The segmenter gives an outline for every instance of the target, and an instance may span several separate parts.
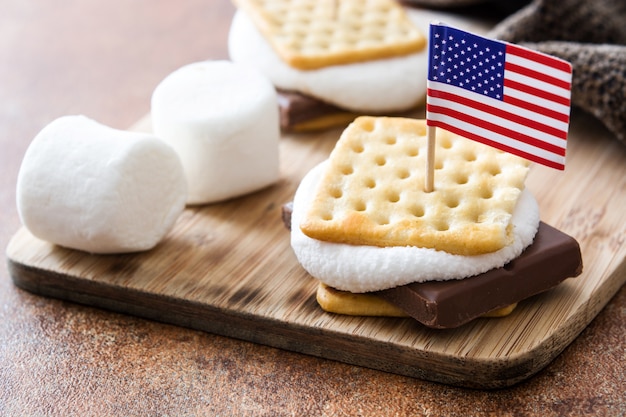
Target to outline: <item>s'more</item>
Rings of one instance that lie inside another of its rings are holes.
[[[328,312],[353,315],[410,316],[431,328],[454,328],[480,317],[498,317],[510,314],[520,301],[554,287],[567,278],[578,276],[582,270],[582,259],[578,243],[573,238],[541,221],[538,203],[525,185],[531,162],[522,158],[470,140],[441,129],[437,130],[434,191],[424,191],[426,147],[426,121],[406,118],[362,116],[358,118],[345,129],[328,159],[315,167],[303,178],[285,215],[285,223],[291,228],[291,245],[299,262],[306,271],[320,282],[317,297],[320,306]]]
[[[345,126],[357,116],[364,114],[400,114],[411,111],[424,102],[426,90],[420,81],[426,76],[426,37],[422,28],[407,10],[394,0],[352,0],[330,1],[300,0],[296,2],[285,0],[233,0],[237,8],[229,33],[228,46],[231,60],[254,67],[270,79],[278,91],[282,130],[287,131],[313,131],[336,126]]]

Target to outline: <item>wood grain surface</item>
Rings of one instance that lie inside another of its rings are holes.
[[[341,131],[335,130],[319,134],[285,135],[281,141],[281,182],[267,189],[225,203],[188,208],[165,240],[156,249],[138,254],[98,256],[61,248],[36,239],[23,228],[12,238],[7,250],[10,271],[16,285],[33,292],[285,349],[413,377],[473,388],[502,388],[532,376],[555,358],[591,321],[626,280],[626,212],[626,169],[624,148],[612,141],[601,145],[583,123],[572,130],[565,173],[535,165],[526,184],[539,200],[542,220],[577,238],[581,246],[585,271],[579,278],[567,280],[554,290],[522,302],[510,317],[498,319],[479,319],[460,328],[446,331],[427,329],[411,319],[350,317],[324,313],[314,300],[316,282],[300,268],[289,247],[289,236],[281,221],[280,206],[291,199],[300,180],[311,167],[327,157]],[[149,131],[149,117],[132,128]]]
[[[38,295],[18,288],[9,274],[5,250],[21,226],[15,205],[15,183],[22,156],[38,131],[57,116],[81,113],[116,128],[127,128],[149,111],[150,96],[157,83],[177,67],[199,60],[227,58],[226,39],[234,8],[230,0],[107,0],[21,0],[0,2],[0,225],[0,416],[345,416],[548,416],[626,416],[626,285],[622,287],[576,339],[541,372],[511,387],[497,390],[477,390],[450,386],[296,353],[259,344]],[[610,144],[617,141],[594,117],[575,111],[573,128],[587,129],[588,137],[572,137],[573,142],[582,141],[602,152],[605,146],[623,155]],[[478,16],[483,19],[505,2],[487,2],[455,11],[458,17]],[[599,218],[617,215],[585,198],[576,218],[590,213]],[[490,20],[493,24],[506,16],[501,12]],[[559,203],[544,199],[542,205]],[[614,173],[615,182],[624,177]],[[599,306],[588,309],[591,316]]]

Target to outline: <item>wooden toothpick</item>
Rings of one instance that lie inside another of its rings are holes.
[[[329,13],[328,16],[331,21],[337,20],[338,10],[338,0],[329,0],[328,2],[324,2],[328,5],[328,9]]]
[[[436,126],[427,126],[427,157],[426,164],[425,187],[425,192],[432,192],[434,189],[434,175],[435,155],[436,133]]]

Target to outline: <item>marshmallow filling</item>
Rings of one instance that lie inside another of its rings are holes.
[[[358,293],[382,290],[416,282],[453,280],[466,278],[480,274],[492,269],[501,267],[520,255],[533,241],[540,222],[538,203],[528,189],[523,190],[512,217],[514,239],[511,244],[497,251],[481,255],[469,256],[456,255],[433,249],[410,246],[378,247],[327,242],[310,238],[301,231],[299,225],[315,195],[316,187],[325,169],[326,161],[315,167],[304,177],[295,194],[293,204],[291,235],[291,245],[299,262],[306,271],[315,278],[336,289]]]

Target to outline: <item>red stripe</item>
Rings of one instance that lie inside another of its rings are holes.
[[[439,121],[428,120],[427,125],[438,127],[467,138],[501,150],[521,157],[531,161],[536,162],[555,169],[564,170],[565,168],[564,164],[542,158],[536,155],[525,152],[520,150],[489,139],[464,130],[456,126]]]
[[[565,156],[565,148],[554,145],[513,130],[504,127],[463,113],[461,112],[444,107],[427,104],[427,112],[442,114],[449,117],[474,125],[509,138],[529,145],[561,156]],[[566,142],[563,141],[564,147]]]
[[[545,54],[511,44],[506,43],[506,53],[511,54],[525,58],[539,63],[568,73],[572,73],[572,68],[571,64],[564,60]]]
[[[537,80],[542,81],[567,90],[570,90],[571,86],[571,83],[534,70],[527,67],[522,66],[508,62],[505,62],[505,70],[517,73]]]
[[[505,78],[504,82],[504,86],[510,88],[520,91],[566,106],[570,106],[570,99],[551,93],[542,90],[525,84],[510,80]]]
[[[458,103],[493,115],[543,132],[556,137],[566,140],[567,138],[567,132],[549,125],[544,124],[501,109],[484,103],[474,101],[466,97],[447,92],[430,89],[427,90],[427,95],[433,97],[440,98]]]
[[[562,113],[557,111],[540,106],[534,103],[527,102],[523,100],[505,95],[503,99],[504,102],[537,113],[554,119],[562,122],[569,123],[569,114]]]

